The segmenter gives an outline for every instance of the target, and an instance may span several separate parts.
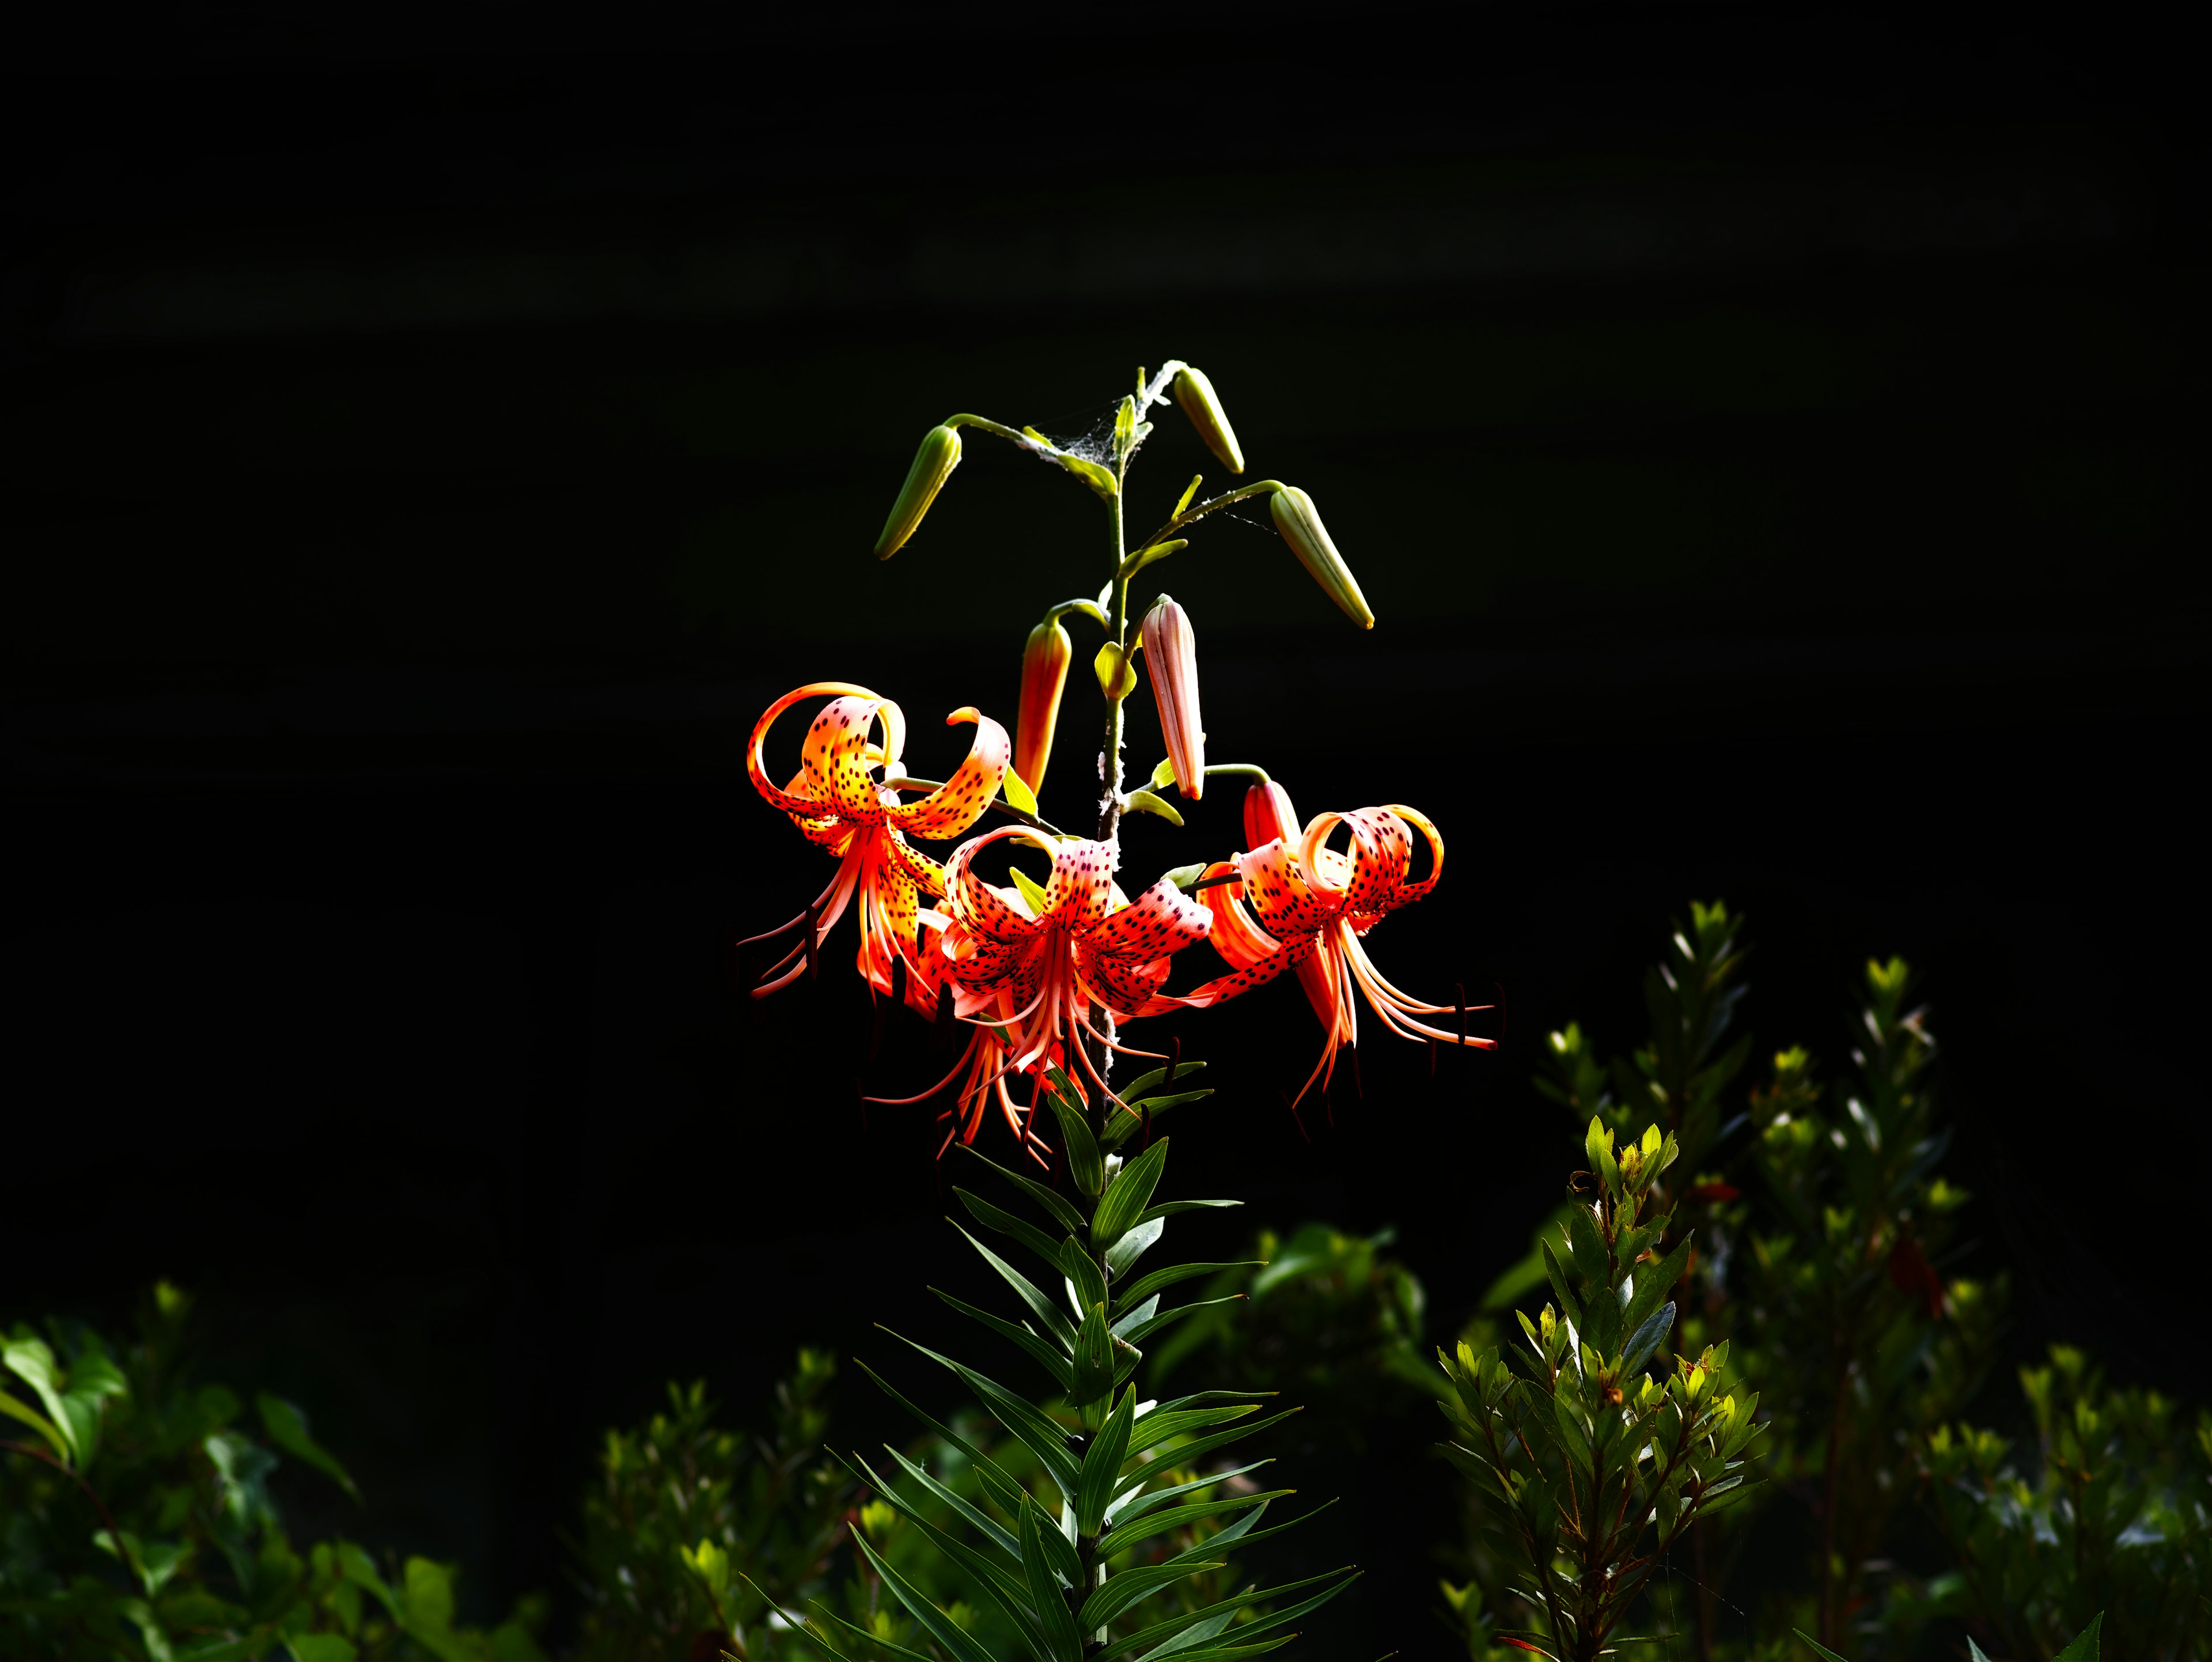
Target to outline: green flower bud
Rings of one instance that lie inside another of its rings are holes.
[[[924,439],[873,551],[878,559],[887,559],[910,539],[939,490],[960,460],[963,447],[957,429],[940,424],[931,429]]]
[[[1296,487],[1285,487],[1270,496],[1270,511],[1277,527],[1297,558],[1337,606],[1364,629],[1371,629],[1375,619],[1357,582],[1328,534],[1309,496]]]
[[[1235,474],[1243,473],[1244,463],[1234,433],[1208,379],[1198,369],[1185,366],[1179,374],[1174,387],[1176,400],[1211,453]]]

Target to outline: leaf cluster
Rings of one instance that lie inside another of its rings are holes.
[[[296,1406],[261,1392],[251,1427],[241,1398],[220,1384],[193,1384],[179,1363],[190,1298],[165,1282],[155,1287],[133,1341],[119,1347],[83,1324],[15,1324],[0,1345],[0,1411],[35,1436],[7,1441],[0,1458],[0,1653],[13,1659],[131,1659],[132,1662],[237,1662],[289,1653],[295,1662],[543,1662],[532,1632],[543,1610],[531,1603],[489,1634],[455,1624],[454,1568],[418,1556],[381,1565],[359,1544],[339,1536],[296,1549],[285,1531],[270,1482],[285,1455],[318,1470],[358,1500],[358,1491],[340,1462],[313,1439]]]
[[[1555,1302],[1520,1322],[1525,1343],[1505,1357],[1496,1346],[1440,1355],[1454,1395],[1441,1405],[1453,1432],[1444,1454],[1493,1501],[1491,1515],[1513,1562],[1520,1592],[1544,1624],[1534,1636],[1545,1653],[1571,1662],[1600,1656],[1669,1545],[1695,1521],[1741,1499],[1748,1488],[1742,1466],[1759,1432],[1756,1398],[1723,1391],[1724,1343],[1656,1376],[1649,1370],[1675,1323],[1674,1289],[1688,1264],[1692,1239],[1686,1233],[1667,1246],[1672,1213],[1660,1200],[1659,1180],[1680,1156],[1676,1139],[1655,1123],[1629,1143],[1593,1114],[1584,1138],[1591,1202],[1576,1206],[1559,1239],[1540,1246]]]

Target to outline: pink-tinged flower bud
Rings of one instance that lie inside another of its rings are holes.
[[[1243,473],[1244,463],[1236,437],[1209,380],[1198,369],[1186,367],[1180,371],[1174,387],[1176,399],[1211,453],[1234,474]]]
[[[1048,618],[1031,630],[1024,650],[1013,770],[1034,794],[1041,788],[1054,741],[1057,719],[1072,658],[1072,640],[1057,618]]]
[[[912,536],[937,494],[961,459],[962,443],[957,429],[943,424],[932,428],[923,441],[873,551],[878,560],[888,559]]]
[[[1180,793],[1186,800],[1197,801],[1202,794],[1205,760],[1194,632],[1184,610],[1163,594],[1145,615],[1139,630],[1169,758],[1174,768]]]
[[[1261,849],[1278,838],[1294,849],[1297,846],[1302,827],[1285,788],[1273,781],[1249,786],[1243,802],[1243,822],[1247,850]]]
[[[1322,526],[1310,496],[1295,487],[1285,487],[1270,496],[1270,511],[1276,525],[1297,558],[1340,610],[1363,627],[1371,629],[1375,619],[1353,576]]]

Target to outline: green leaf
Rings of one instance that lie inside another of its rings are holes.
[[[2088,1627],[2077,1635],[2053,1659],[2053,1662],[2100,1662],[2102,1611],[2094,1616]]]
[[[263,1423],[272,1442],[333,1479],[357,1504],[362,1502],[359,1490],[343,1465],[311,1438],[303,1414],[294,1405],[266,1391],[258,1394],[257,1403]]]
[[[961,1150],[1018,1185],[1071,1233],[1080,1233],[1086,1225],[1083,1214],[1049,1187],[994,1161],[969,1144],[957,1144]],[[1057,1263],[1056,1251],[1048,1256]]]
[[[1170,869],[1164,876],[1178,889],[1188,890],[1204,875],[1207,862],[1203,861]],[[1154,781],[1155,788],[1160,788],[1170,782],[1156,777]]]
[[[1116,1295],[1114,1311],[1118,1316],[1142,1303],[1146,1298],[1181,1281],[1213,1273],[1241,1268],[1263,1268],[1266,1261],[1244,1261],[1227,1263],[1191,1263],[1165,1267],[1148,1274]]]
[[[1037,801],[1032,789],[1010,766],[1001,779],[1000,793],[1010,805],[1024,814],[1035,815],[1037,811]]]
[[[1817,1642],[1801,1630],[1793,1628],[1793,1633],[1820,1656],[1830,1662],[1847,1662],[1844,1659]]]
[[[1115,1354],[1103,1301],[1092,1305],[1078,1332],[1068,1398],[1072,1405],[1079,1407],[1095,1401],[1109,1393],[1115,1385]]]
[[[1140,1541],[1191,1522],[1264,1504],[1297,1493],[1291,1489],[1279,1489],[1212,1501],[1199,1501],[1143,1514],[1141,1528],[1133,1519],[1127,1528],[1118,1528],[1102,1547],[1102,1554],[1118,1553]]]
[[[865,1643],[861,1654],[872,1658],[875,1646],[912,1662],[942,1662],[939,1657],[882,1638],[844,1618],[818,1599],[811,1601],[818,1616]],[[794,1622],[813,1642],[822,1646],[838,1662],[851,1662],[830,1645],[819,1624],[808,1626]],[[757,1586],[748,1578],[742,1578],[757,1592]],[[763,1597],[766,1603],[775,1609],[775,1602]]]
[[[1044,1093],[1060,1124],[1071,1173],[1081,1192],[1092,1196],[1099,1195],[1104,1185],[1103,1157],[1081,1108],[1072,1099],[1079,1095],[1063,1071],[1055,1066],[1048,1075],[1056,1088]]]
[[[451,1627],[454,1609],[452,1568],[416,1555],[404,1561],[402,1593],[405,1624],[412,1635],[444,1631]]]
[[[1103,1428],[1091,1440],[1079,1470],[1076,1501],[1078,1534],[1095,1537],[1102,1532],[1108,1507],[1116,1488],[1128,1446],[1136,1403],[1136,1391],[1132,1388],[1125,1391],[1121,1401]]]
[[[938,1527],[925,1513],[885,1482],[863,1462],[842,1463],[856,1476],[860,1478],[927,1535],[940,1554],[965,1570],[1003,1612],[1042,1662],[1050,1662],[1035,1613],[1030,1607],[1030,1591],[1026,1582]],[[1015,1551],[1018,1561],[1020,1549],[1017,1543]]]
[[[1130,1569],[1111,1578],[1089,1595],[1076,1622],[1085,1632],[1096,1632],[1125,1610],[1174,1582],[1205,1569],[1222,1568],[1226,1560],[1208,1560],[1187,1564],[1172,1562]]]
[[[928,1289],[953,1309],[1011,1341],[1046,1369],[1063,1392],[1072,1389],[1073,1372],[1068,1355],[1047,1344],[1031,1330],[975,1307],[933,1286]]]
[[[1156,790],[1164,789],[1176,783],[1176,777],[1171,758],[1164,758],[1152,771],[1150,777],[1151,787]],[[1202,864],[1197,868],[1199,874],[1202,875],[1204,868]],[[1176,886],[1185,887],[1188,884],[1179,883]],[[1189,880],[1195,881],[1195,876]]]
[[[1671,1329],[1675,1317],[1675,1306],[1670,1301],[1644,1320],[1627,1340],[1620,1370],[1624,1376],[1642,1368]]]
[[[1047,909],[1047,894],[1046,890],[1018,868],[1010,868],[1010,876],[1016,888],[1030,909],[1033,916],[1042,917]]]
[[[60,1436],[59,1451],[65,1459],[75,1459],[79,1449],[78,1430],[64,1400],[53,1353],[42,1340],[32,1338],[10,1340],[0,1348],[0,1361],[33,1389],[44,1406],[50,1422]]]
[[[1340,1568],[1272,1587],[1249,1589],[1237,1597],[1194,1611],[1181,1614],[1117,1641],[1091,1659],[1091,1662],[1112,1662],[1158,1640],[1166,1640],[1190,1631],[1190,1627],[1221,1617],[1221,1624],[1200,1637],[1210,1638],[1222,1630],[1238,1610],[1320,1582],[1339,1577],[1334,1585],[1290,1607],[1259,1611],[1253,1621],[1237,1629],[1241,1639],[1297,1619],[1327,1603],[1358,1579],[1359,1572]],[[1151,1655],[1184,1655],[1184,1647],[1164,1643],[1147,1653]],[[1252,1646],[1246,1653],[1253,1653],[1273,1646]],[[1282,1644],[1295,1635],[1272,1642]]]
[[[1244,1204],[1239,1200],[1186,1200],[1164,1202],[1147,1208],[1134,1222],[1139,1224],[1193,1210],[1237,1207]]]
[[[1104,500],[1111,501],[1118,492],[1115,475],[1101,466],[1076,456],[1062,453],[1054,458],[1067,471],[1083,480]]]
[[[65,1461],[70,1458],[73,1450],[61,1428],[27,1404],[5,1391],[0,1391],[0,1412],[35,1429],[45,1438],[58,1456]]]
[[[339,1633],[305,1633],[287,1635],[284,1641],[295,1662],[355,1662],[359,1653],[352,1641]]]
[[[1179,498],[1175,508],[1169,517],[1171,521],[1180,516],[1194,497],[1202,481],[1202,474],[1194,474]]]
[[[1294,1633],[1259,1643],[1172,1650],[1163,1648],[1148,1653],[1139,1662],[1152,1662],[1152,1658],[1172,1656],[1178,1662],[1237,1662],[1270,1652],[1294,1641],[1301,1635]],[[1386,1653],[1385,1662],[1392,1653]]]
[[[1186,1482],[1141,1495],[1129,1489],[1124,1498],[1109,1509],[1109,1520],[1127,1521],[1142,1515],[1172,1497],[1222,1483],[1272,1464],[1272,1458],[1264,1458],[1232,1470],[1205,1474]]]
[[[1040,1528],[1050,1528],[1034,1500],[1025,1495],[1019,1517],[1020,1541],[1024,1568],[1047,1647],[1058,1662],[1083,1662],[1083,1641],[1078,1622],[1069,1611],[1057,1576],[1046,1558]]]
[[[1091,1227],[1093,1245],[1103,1249],[1109,1246],[1135,1224],[1152,1196],[1163,1171],[1170,1141],[1164,1136],[1124,1166],[1106,1190],[1096,1210]]]
[[[1239,1293],[1222,1299],[1197,1301],[1162,1312],[1123,1330],[1117,1331],[1118,1337],[1133,1346],[1141,1344],[1144,1340],[1176,1321],[1199,1311],[1239,1300],[1244,1296]]]
[[[1560,1311],[1578,1331],[1583,1324],[1581,1306],[1571,1290],[1570,1283],[1550,1240],[1540,1242],[1547,1275],[1555,1297],[1559,1300]]]
[[[1164,1228],[1164,1220],[1154,1219],[1133,1227],[1123,1234],[1106,1253],[1105,1263],[1108,1274],[1117,1280],[1127,1274],[1146,1251],[1160,1239]]]
[[[1066,1434],[1026,1399],[954,1360],[885,1328],[882,1330],[957,1373],[1007,1430],[1031,1448],[1065,1495],[1073,1495],[1079,1467],[1066,1446]]]
[[[1593,1456],[1589,1439],[1579,1422],[1579,1416],[1563,1392],[1553,1396],[1553,1402],[1563,1449],[1586,1474],[1594,1472]]]
[[[1072,1349],[1074,1339],[1074,1326],[1050,1299],[1018,1271],[955,1222],[954,1226],[1018,1294],[1048,1331],[1064,1346]],[[1058,1263],[1058,1253],[1048,1254],[1048,1261]],[[979,1204],[963,1194],[962,1198],[969,1201],[972,1208]],[[1041,1241],[1046,1239],[1040,1232],[1033,1232]]]
[[[866,1363],[856,1358],[856,1363],[885,1393],[950,1446],[964,1455],[1001,1505],[1012,1508],[1024,1489],[980,1448],[920,1409]]]
[[[1141,788],[1128,794],[1125,800],[1125,810],[1150,814],[1162,819],[1180,828],[1184,824],[1180,813],[1170,804],[1150,790]]]
[[[996,1662],[978,1641],[970,1636],[872,1549],[858,1528],[850,1531],[855,1544],[900,1603],[930,1635],[952,1655],[956,1662]]]
[[[971,1503],[929,1474],[927,1470],[888,1443],[884,1449],[908,1475],[999,1546],[1012,1559],[1018,1563],[1020,1553],[1018,1543],[1014,1536]]]
[[[1600,1292],[1611,1292],[1613,1284],[1605,1245],[1589,1208],[1577,1205],[1571,1212],[1569,1221],[1569,1245],[1576,1272],[1591,1284],[1590,1304],[1594,1309]]]
[[[1640,1330],[1679,1281],[1686,1267],[1692,1245],[1692,1234],[1686,1234],[1674,1249],[1656,1264],[1640,1267],[1635,1272],[1637,1290],[1623,1315],[1624,1328],[1632,1332]]]
[[[1148,1092],[1167,1083],[1167,1068],[1164,1067],[1148,1072],[1125,1087],[1121,1093],[1124,1100],[1134,1104]],[[1184,1081],[1206,1067],[1205,1061],[1187,1061],[1180,1063],[1176,1069],[1176,1082]]]
[[[1213,1451],[1281,1422],[1301,1411],[1299,1408],[1291,1408],[1264,1419],[1234,1426],[1225,1430],[1199,1438],[1172,1451],[1179,1464],[1194,1461]],[[1143,1447],[1153,1446],[1152,1443],[1144,1443]],[[1133,1452],[1138,1452],[1138,1447],[1133,1444]]]
[[[1070,1239],[1062,1244],[1059,1261],[1065,1274],[1071,1300],[1079,1316],[1086,1315],[1092,1306],[1106,1302],[1109,1290],[1097,1263],[1085,1251],[1079,1241]]]

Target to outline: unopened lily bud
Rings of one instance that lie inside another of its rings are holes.
[[[1175,387],[1175,398],[1211,453],[1235,474],[1244,472],[1244,464],[1237,439],[1209,380],[1200,370],[1187,367],[1180,371]]]
[[[961,459],[962,443],[957,429],[945,424],[932,428],[922,442],[873,551],[878,560],[889,558],[911,538],[939,490]]]
[[[1140,631],[1167,750],[1181,794],[1187,800],[1198,801],[1202,794],[1205,763],[1194,633],[1187,613],[1168,596],[1161,594],[1143,618]]]
[[[1255,850],[1279,838],[1292,847],[1296,847],[1302,827],[1285,788],[1273,781],[1249,786],[1243,802],[1243,822],[1247,850]]]
[[[1041,788],[1054,741],[1056,722],[1072,657],[1072,640],[1055,616],[1041,622],[1030,634],[1024,651],[1013,770],[1034,793]]]
[[[1341,611],[1364,628],[1371,628],[1375,619],[1355,579],[1333,544],[1308,494],[1294,487],[1286,487],[1272,494],[1269,508],[1276,525],[1297,558]]]

